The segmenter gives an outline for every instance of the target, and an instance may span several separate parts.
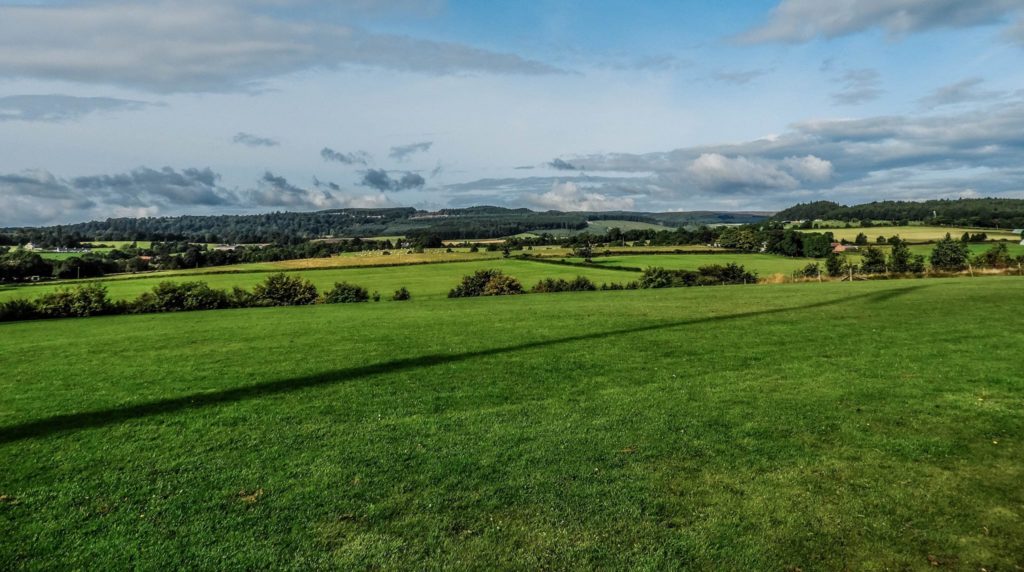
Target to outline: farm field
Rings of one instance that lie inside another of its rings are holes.
[[[533,569],[602,568],[765,570],[909,569],[1012,570],[1024,565],[1024,363],[1024,315],[1006,310],[1024,301],[1020,277],[647,290],[236,310],[0,324],[0,459],[0,567],[35,569],[195,568],[205,563],[232,569],[301,568]]]
[[[974,234],[983,232],[987,234],[989,240],[1009,240],[1017,242],[1021,240],[1020,235],[1007,231],[988,229],[978,229],[926,226],[891,226],[887,227],[819,229],[805,230],[801,232],[832,232],[836,240],[854,241],[858,234],[863,233],[868,236],[869,242],[874,243],[878,236],[890,237],[896,235],[909,242],[933,242],[942,239],[948,232],[953,238],[958,238],[966,232]]]
[[[648,255],[596,256],[592,260],[594,264],[611,267],[643,268],[652,267],[663,267],[669,269],[697,270],[700,266],[734,263],[741,264],[749,271],[755,272],[762,277],[778,274],[790,275],[794,271],[804,268],[808,264],[819,261],[815,259],[798,259],[766,254],[722,253],[720,254],[666,254]],[[570,259],[576,262],[582,262],[582,259]]]
[[[543,278],[572,278],[581,275],[591,278],[596,284],[616,282],[623,283],[639,278],[639,273],[608,269],[575,267],[520,260],[493,259],[454,263],[342,268],[312,269],[296,272],[312,282],[321,290],[328,289],[336,282],[347,281],[379,292],[386,297],[402,286],[408,287],[414,298],[442,298],[466,275],[480,269],[495,268],[519,279],[527,290]],[[200,280],[217,289],[230,289],[235,286],[249,288],[264,280],[270,271],[278,269],[245,271],[222,271],[239,267],[216,267],[207,269],[207,274],[198,272],[189,274],[171,273],[109,278],[97,280],[108,288],[109,295],[115,299],[131,299],[164,281],[182,281]],[[58,288],[59,284],[47,283],[0,288],[0,301],[16,298],[33,298]]]

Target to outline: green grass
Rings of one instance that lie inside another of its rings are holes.
[[[615,282],[624,283],[637,278],[640,274],[613,270],[564,266],[530,261],[495,259],[466,262],[425,264],[387,267],[364,267],[299,270],[289,274],[309,278],[321,291],[331,288],[335,282],[347,281],[388,296],[402,286],[408,287],[414,298],[442,298],[466,275],[480,269],[495,268],[519,279],[527,290],[543,278],[573,278],[579,275],[587,276],[598,284]],[[110,297],[117,299],[131,299],[164,281],[187,281],[200,280],[217,289],[228,289],[237,286],[249,289],[266,278],[274,268],[273,263],[264,263],[250,271],[234,272],[235,267],[199,269],[209,271],[180,274],[125,276],[99,280],[107,286]],[[0,301],[18,298],[34,298],[61,286],[43,283],[27,285],[0,287]]]
[[[597,256],[592,259],[595,264],[612,267],[630,267],[634,268],[661,267],[672,269],[696,270],[700,267],[706,265],[735,263],[743,265],[748,271],[756,272],[761,276],[768,276],[776,273],[789,275],[794,271],[804,268],[808,264],[817,262],[813,259],[797,259],[767,254],[721,253],[723,254],[675,254],[604,256]],[[581,259],[571,259],[576,262]]]
[[[495,569],[902,570],[959,569],[1015,570],[1024,564],[1024,427],[1024,316],[1006,310],[1022,302],[1021,278],[994,278],[753,286],[541,295],[501,298],[238,310],[0,324],[0,569],[301,569],[318,568]]]

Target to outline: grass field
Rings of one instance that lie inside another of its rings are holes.
[[[838,570],[1015,570],[1024,565],[1024,314],[1006,311],[1024,301],[1019,277],[555,294],[502,298],[237,310],[0,324],[0,459],[0,569],[278,569],[282,568]]]
[[[887,238],[897,235],[909,242],[932,242],[942,239],[948,233],[953,237],[959,239],[966,231],[975,234],[983,232],[988,235],[989,240],[1014,240],[1019,243],[1021,236],[1011,232],[989,229],[977,229],[925,226],[891,226],[887,227],[821,229],[807,230],[802,232],[832,232],[836,240],[844,239],[852,242],[858,234],[863,233],[869,237],[869,242],[874,243],[877,237],[881,235]]]
[[[762,276],[768,276],[776,273],[790,275],[794,271],[804,268],[808,264],[817,261],[813,259],[798,259],[766,254],[723,253],[719,254],[658,254],[654,255],[598,256],[592,259],[594,264],[612,267],[642,268],[653,267],[663,267],[669,269],[697,270],[700,266],[734,263],[741,264],[749,271],[755,272]],[[572,261],[581,261],[579,258]]]
[[[581,275],[591,278],[596,284],[613,282],[624,283],[637,278],[640,274],[613,270],[574,267],[519,260],[492,259],[464,262],[383,267],[360,267],[299,270],[297,274],[306,277],[322,290],[329,289],[336,282],[347,281],[388,296],[401,286],[407,287],[414,298],[444,298],[450,289],[457,285],[463,276],[480,269],[496,268],[519,279],[527,290],[543,278],[572,278]],[[131,299],[163,281],[180,281],[200,280],[215,288],[228,289],[238,286],[248,289],[267,278],[269,270],[277,270],[279,265],[261,270],[223,272],[225,268],[238,270],[238,267],[208,268],[205,273],[176,273],[107,278],[98,281],[107,286],[109,295],[116,299]],[[0,287],[0,301],[16,298],[33,298],[58,288],[59,284],[42,284]]]

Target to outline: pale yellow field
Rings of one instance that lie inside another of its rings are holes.
[[[973,229],[958,227],[911,226],[888,226],[882,227],[839,229],[821,229],[805,230],[801,232],[832,232],[837,241],[844,239],[852,242],[858,234],[863,233],[868,237],[870,243],[874,243],[878,236],[884,236],[888,238],[897,235],[904,240],[911,242],[930,242],[942,239],[948,233],[955,238],[960,238],[966,231],[975,234],[983,232],[987,235],[989,240],[1020,240],[1020,236],[1009,231],[988,229]]]

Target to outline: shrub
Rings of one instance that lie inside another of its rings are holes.
[[[371,298],[374,302],[378,302],[381,300],[381,296],[379,292],[378,291],[374,291],[371,296]]]
[[[645,269],[639,282],[641,288],[665,288],[673,286],[674,274],[666,269],[659,267],[650,267]]]
[[[481,296],[489,280],[502,273],[496,270],[479,270],[470,275],[464,276],[460,284],[450,291],[448,297],[452,298]]]
[[[41,317],[35,304],[29,300],[21,299],[15,299],[4,302],[0,302],[0,322],[7,321],[29,320]]]
[[[357,303],[369,301],[369,294],[366,288],[344,282],[335,283],[333,288],[323,294],[323,303]]]
[[[265,281],[257,285],[252,292],[252,297],[255,304],[265,306],[306,305],[315,303],[318,297],[316,287],[310,282],[300,277],[290,277],[283,273],[278,273],[267,277]]]
[[[756,274],[748,272],[740,265],[731,263],[726,265],[711,265],[702,267],[696,272],[684,270],[668,270],[658,267],[651,267],[644,271],[638,284],[638,288],[656,288],[679,287],[731,284],[750,284],[758,282]]]
[[[974,260],[974,264],[981,267],[1003,269],[1010,267],[1015,262],[1013,258],[1010,254],[1006,244],[1001,243],[978,255]]]
[[[226,292],[209,287],[205,282],[196,281],[183,283],[163,282],[154,287],[150,293],[143,294],[130,305],[133,312],[164,312],[206,310],[226,308],[232,305]]]
[[[730,263],[725,265],[713,265],[701,267],[698,271],[701,276],[707,277],[711,277],[717,280],[719,284],[740,284],[757,283],[757,278],[756,274],[747,272],[743,266],[734,263]]]
[[[39,316],[53,318],[76,317],[84,317],[118,313],[122,309],[107,297],[106,287],[97,283],[92,283],[69,288],[61,288],[55,291],[44,295],[37,300],[36,306]]]
[[[478,270],[474,274],[463,277],[462,282],[448,293],[450,298],[517,294],[523,293],[523,289],[519,281],[496,270]]]
[[[793,272],[796,277],[811,278],[818,277],[821,273],[821,266],[817,263],[809,263],[803,269]]]
[[[525,293],[521,284],[516,278],[502,274],[500,274],[491,278],[484,287],[483,296],[517,295]]]
[[[411,299],[411,295],[407,288],[403,286],[394,292],[392,299],[394,301],[406,301]]]
[[[578,276],[570,281],[563,279],[543,279],[530,290],[535,293],[541,293],[575,291],[592,291],[598,289],[589,278],[582,276]]]

